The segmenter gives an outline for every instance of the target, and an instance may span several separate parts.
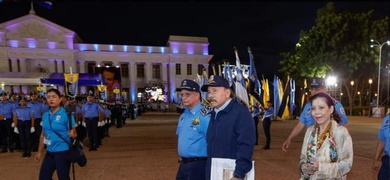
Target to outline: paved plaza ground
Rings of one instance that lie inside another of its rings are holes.
[[[96,151],[91,152],[85,151],[88,158],[88,163],[86,167],[81,168],[76,165],[76,179],[83,180],[89,179],[94,180],[134,180],[138,179],[147,180],[170,180],[175,179],[178,166],[177,162],[178,158],[176,149],[177,143],[177,138],[175,134],[176,122],[179,115],[173,112],[163,113],[155,113],[149,112],[132,120],[128,120],[126,126],[118,129],[113,126],[110,130],[111,137],[103,139],[103,146]],[[293,140],[288,152],[281,151],[282,144],[298,121],[296,120],[276,120],[272,122],[271,129],[272,142],[270,151],[261,149],[264,140],[264,136],[261,124],[259,124],[259,131],[260,145],[255,147],[254,155],[255,165],[255,179],[260,180],[288,180],[299,179],[298,163],[304,132]],[[354,160],[352,169],[348,175],[348,179],[357,180],[363,180],[374,179],[371,172],[372,159],[375,153],[377,132],[382,119],[380,118],[357,116],[349,116],[350,122],[348,128],[353,139],[354,151]],[[31,158],[21,158],[21,152],[0,154],[0,179],[25,180],[37,180],[40,167],[40,163],[35,163],[34,158],[35,152]]]

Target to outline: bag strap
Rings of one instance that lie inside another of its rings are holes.
[[[53,132],[60,138],[70,146],[72,144],[69,142],[64,138],[57,132],[54,130],[53,131],[51,119],[51,115],[49,113],[49,120],[50,128],[52,131]],[[69,116],[68,117],[69,119]]]

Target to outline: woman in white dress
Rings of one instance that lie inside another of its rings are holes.
[[[340,120],[340,116],[335,112],[334,108],[335,100],[326,93],[318,93],[309,99],[312,105],[311,113],[316,121],[316,123],[308,128],[305,134],[301,152],[300,161],[301,180],[328,179],[340,179],[345,180],[347,176],[345,175],[351,170],[353,159],[353,150],[352,139],[348,131],[345,127],[339,125]]]

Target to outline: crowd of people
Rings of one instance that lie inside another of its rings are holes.
[[[135,119],[137,115],[141,115],[142,111],[136,112],[132,111],[133,106],[122,102],[101,102],[97,97],[92,94],[75,97],[66,96],[62,94],[56,89],[49,89],[45,96],[41,96],[37,93],[33,92],[27,95],[21,94],[8,94],[3,91],[0,95],[0,140],[1,153],[8,153],[21,152],[24,159],[32,156],[32,152],[36,152],[35,159],[38,163],[43,159],[40,175],[40,179],[50,179],[56,169],[59,179],[69,179],[69,174],[70,162],[67,158],[69,153],[69,145],[71,138],[79,140],[89,147],[88,151],[97,151],[102,144],[102,138],[110,137],[109,132],[110,127],[122,128],[126,122],[126,118]],[[45,148],[47,151],[46,155],[42,155]],[[71,128],[68,126],[71,122]]]
[[[180,87],[175,90],[179,92],[185,109],[180,115],[177,126],[179,165],[176,180],[193,180],[212,179],[212,168],[215,158],[233,159],[236,167],[231,171],[230,180],[238,180],[245,179],[253,167],[253,154],[255,146],[259,144],[258,123],[262,121],[265,138],[264,150],[270,150],[271,137],[270,126],[274,117],[272,104],[269,100],[264,106],[258,103],[249,108],[236,98],[233,90],[226,79],[215,74],[209,78],[209,84],[201,86],[194,81],[187,79],[183,80]],[[4,92],[0,94],[0,140],[1,153],[20,151],[25,158],[32,156],[32,152],[37,152],[34,159],[38,162],[43,161],[39,177],[43,179],[50,179],[55,171],[60,179],[68,179],[70,170],[70,162],[67,158],[70,139],[78,139],[83,141],[88,137],[86,144],[90,151],[96,151],[102,144],[102,138],[110,137],[109,132],[110,127],[122,128],[129,116],[129,107],[120,102],[102,102],[92,94],[88,94],[82,100],[64,96],[56,89],[49,89],[45,98],[33,92],[28,96],[19,96],[15,94],[8,94]],[[306,127],[305,135],[303,140],[300,159],[297,165],[302,179],[346,179],[353,163],[353,145],[352,138],[347,129],[348,119],[341,103],[327,94],[324,78],[311,78],[310,83],[310,94],[297,124],[281,147],[286,153],[292,140]],[[372,167],[373,172],[378,174],[378,179],[389,179],[390,127],[390,115],[386,115],[378,133],[378,143]],[[201,91],[208,92],[207,103],[202,102]],[[43,149],[47,150],[44,156]]]

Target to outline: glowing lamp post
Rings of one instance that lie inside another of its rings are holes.
[[[383,45],[388,44],[386,45],[390,45],[390,41],[387,41],[383,43],[379,43],[379,42],[373,39],[371,39],[371,42],[376,43],[370,46],[371,48],[376,47],[380,48],[379,49],[379,54],[378,71],[378,78],[377,95],[377,102],[376,106],[377,108],[379,107],[380,95],[380,74],[381,58],[381,53]]]
[[[354,81],[352,81],[350,82],[351,86],[351,94],[352,98],[351,96],[352,101],[350,105],[350,115],[352,115],[352,111],[353,105],[354,101],[353,103],[354,97],[353,89]]]

